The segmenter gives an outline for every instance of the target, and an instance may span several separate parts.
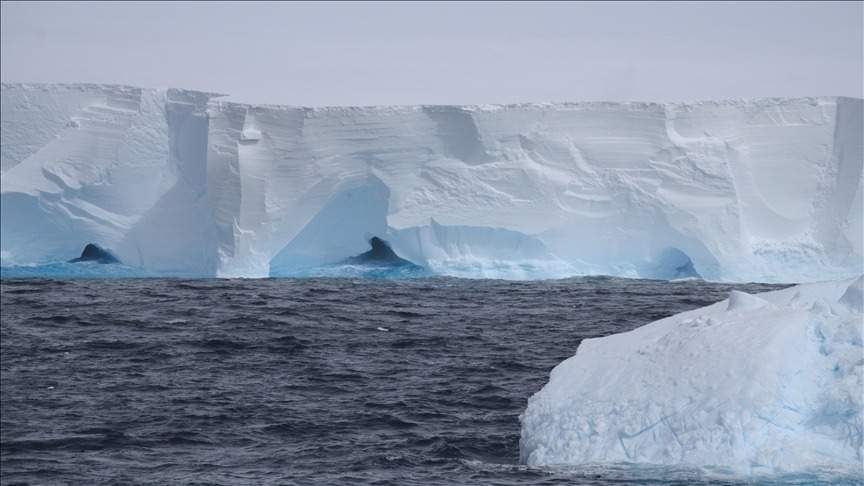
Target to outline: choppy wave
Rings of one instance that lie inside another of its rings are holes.
[[[79,278],[134,278],[166,276],[140,268],[128,266],[121,264],[102,264],[94,262],[80,262],[76,263],[60,262],[35,265],[12,265],[0,267],[0,278],[66,278],[70,279]]]
[[[656,319],[722,299],[732,287],[754,293],[777,287],[764,285],[727,285],[699,281],[667,282],[598,277],[528,282],[442,278],[398,279],[334,278],[278,279],[10,279],[0,279],[0,346],[2,430],[0,441],[0,481],[4,484],[367,484],[390,485],[481,484],[753,484],[714,472],[622,465],[573,468],[531,468],[519,464],[520,416],[528,398],[546,382],[550,369],[572,354],[582,339],[623,332]],[[825,470],[811,475],[759,479],[767,484],[854,483],[858,478]]]
[[[389,279],[421,278],[434,276],[434,273],[422,267],[402,266],[334,264],[293,271],[289,273],[281,273],[271,274],[271,277],[318,278],[356,278]]]

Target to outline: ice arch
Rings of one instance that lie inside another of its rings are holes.
[[[368,240],[370,236],[387,234],[387,215],[390,192],[384,183],[373,174],[368,177],[346,181],[330,198],[318,214],[285,246],[270,260],[270,276],[287,276],[304,269],[324,264],[332,263],[368,250]]]
[[[697,270],[693,261],[688,254],[678,248],[670,247],[662,250],[652,262],[647,265],[640,273],[642,277],[667,280],[671,279],[688,278],[701,278],[702,276]]]

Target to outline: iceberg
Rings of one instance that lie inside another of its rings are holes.
[[[0,90],[2,126],[0,253],[3,265],[44,264],[72,259],[86,242],[99,241],[130,267],[195,276],[250,277],[290,275],[315,266],[331,264],[364,251],[370,234],[386,238],[398,254],[435,272],[468,277],[543,278],[601,274],[649,278],[702,278],[720,281],[809,281],[856,276],[862,267],[862,100],[842,97],[779,98],[678,103],[592,102],[465,106],[305,107],[242,104],[224,101],[218,93],[86,84],[45,85],[5,83]]]
[[[546,385],[530,399],[522,418],[520,449],[523,462],[536,466],[623,463],[692,467],[752,475],[823,470],[840,471],[860,477],[864,458],[864,375],[862,296],[864,279],[805,284],[757,295],[734,291],[726,301],[666,318],[628,332],[581,342],[576,354],[554,368]]]

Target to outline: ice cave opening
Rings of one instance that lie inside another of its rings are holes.
[[[693,261],[688,254],[676,247],[669,247],[662,250],[653,261],[646,269],[643,277],[666,280],[689,278],[702,278],[702,276],[697,270]]]

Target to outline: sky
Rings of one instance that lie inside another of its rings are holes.
[[[654,2],[567,3],[563,2],[334,3],[216,2],[5,2],[0,3],[0,79],[5,82],[96,82],[151,87],[178,87],[230,94],[231,101],[299,105],[471,104],[558,101],[611,100],[681,101],[740,97],[840,95],[862,97],[863,2],[672,3]]]

